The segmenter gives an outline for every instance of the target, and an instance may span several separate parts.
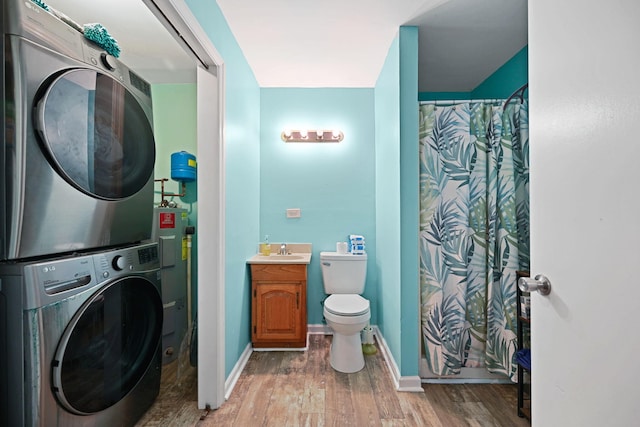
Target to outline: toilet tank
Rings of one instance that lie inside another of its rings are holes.
[[[324,289],[326,294],[362,294],[364,290],[365,285],[367,262],[367,254],[360,255],[344,254],[333,252],[320,252],[320,258]]]

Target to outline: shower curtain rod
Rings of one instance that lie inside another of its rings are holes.
[[[437,106],[447,106],[466,103],[475,103],[479,102],[488,103],[501,103],[504,99],[470,99],[464,100],[438,100],[420,101],[420,105],[430,104],[434,104]]]
[[[505,102],[503,106],[503,108],[507,106],[509,102],[516,98],[519,98],[521,103],[524,102],[524,95],[525,89],[526,91],[528,87],[528,83],[525,83],[525,84],[515,91]]]
[[[464,100],[436,100],[420,101],[418,105],[434,104],[437,106],[448,106],[466,103],[476,102],[491,103],[502,103],[504,99],[468,99]],[[522,102],[524,101],[524,93],[528,87],[528,83],[526,83],[509,96],[503,104],[503,108],[507,106],[511,101],[517,98]]]

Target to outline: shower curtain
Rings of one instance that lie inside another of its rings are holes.
[[[521,104],[510,104],[503,110],[502,103],[469,102],[450,106],[420,105],[420,245],[421,323],[427,364],[435,375],[458,375],[462,367],[484,367],[491,372],[504,374],[514,381],[516,377],[515,351],[517,347],[516,336],[516,270],[529,270],[529,195],[528,121],[527,106],[526,101]]]

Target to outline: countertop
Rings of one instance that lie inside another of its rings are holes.
[[[286,243],[287,247],[287,255],[279,255],[278,252],[282,243],[271,243],[271,254],[267,256],[262,255],[259,253],[247,260],[247,264],[310,264],[311,256],[311,243]]]

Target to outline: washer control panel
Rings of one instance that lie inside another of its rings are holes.
[[[99,281],[116,278],[127,274],[147,272],[159,268],[158,246],[156,242],[138,246],[105,252],[93,255],[96,271],[99,277]]]
[[[33,263],[27,263],[13,267],[23,269],[23,275],[30,284],[24,287],[25,297],[25,309],[40,307],[69,297],[73,292],[77,293],[101,284],[107,281],[134,274],[146,274],[152,272],[159,272],[160,268],[157,243],[153,242],[129,247],[82,254],[74,254],[52,260]]]
[[[66,259],[48,262],[44,262],[33,266],[33,272],[39,286],[49,295],[57,294],[62,292],[91,284],[95,279],[95,272],[93,262],[90,256]]]

